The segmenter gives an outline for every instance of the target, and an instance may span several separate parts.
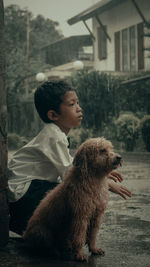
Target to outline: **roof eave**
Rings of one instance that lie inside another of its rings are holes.
[[[102,0],[102,2],[100,2],[97,4],[89,8],[75,16],[71,18],[67,21],[69,25],[72,25],[80,21],[84,21],[89,19],[95,16],[96,15],[100,14],[104,12],[118,4],[119,4],[125,0],[107,0],[104,1]],[[107,3],[105,2],[107,1]]]

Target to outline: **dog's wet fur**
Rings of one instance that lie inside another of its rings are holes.
[[[121,163],[121,156],[118,154],[113,152],[113,147],[110,141],[109,141],[104,138],[92,138],[87,140],[80,146],[75,155],[72,167],[71,167],[66,175],[64,181],[46,195],[34,212],[28,223],[27,227],[23,235],[24,240],[32,247],[39,250],[41,248],[46,250],[49,254],[58,256],[65,255],[73,255],[73,260],[83,261],[87,259],[83,251],[83,246],[87,244],[90,252],[95,255],[104,255],[104,251],[100,248],[96,248],[96,237],[103,218],[104,212],[107,206],[109,196],[108,187],[108,175],[112,170],[117,168]]]

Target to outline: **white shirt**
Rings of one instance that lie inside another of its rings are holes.
[[[13,202],[19,199],[25,194],[28,189],[30,185],[32,180],[37,179],[42,180],[46,180],[52,182],[60,182],[64,177],[66,172],[71,165],[73,159],[69,153],[67,136],[62,132],[58,126],[53,123],[50,123],[45,125],[45,126],[36,137],[31,140],[28,144],[24,146],[15,153],[9,163],[8,166],[11,173],[8,180],[8,188],[9,186],[8,195],[9,201]]]

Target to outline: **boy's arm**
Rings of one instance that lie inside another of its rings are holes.
[[[108,178],[113,180],[115,182],[113,182],[109,180],[108,183],[110,192],[111,191],[122,196],[125,199],[127,199],[126,196],[131,197],[132,195],[131,191],[126,188],[125,186],[118,184],[117,185],[117,181],[121,182],[123,181],[123,177],[122,176],[119,172],[113,171],[108,175]]]
[[[120,184],[123,180],[123,177],[122,176],[119,172],[113,171],[110,173],[109,172],[108,178],[114,180],[114,182],[118,182],[119,180]]]
[[[110,173],[109,172],[108,178],[114,180],[116,183],[117,181],[122,182],[123,181],[123,177],[122,176],[119,172],[113,171]]]
[[[122,198],[127,199],[126,196],[131,197],[132,195],[131,191],[129,190],[124,186],[116,183],[112,181],[109,181],[108,179],[109,190],[113,192],[114,193],[119,194]]]
[[[72,164],[73,159],[70,154],[67,145],[68,147],[68,140],[66,144],[66,140],[62,139],[58,139],[58,140],[53,139],[49,141],[52,143],[48,146],[47,152],[47,156],[57,171],[58,176],[60,176],[63,181],[65,174],[69,168]],[[49,147],[51,147],[51,149],[49,152]]]

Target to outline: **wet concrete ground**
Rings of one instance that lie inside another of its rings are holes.
[[[21,239],[10,238],[8,245],[4,249],[0,251],[0,267],[28,267],[32,266],[43,267],[95,267],[119,267],[123,266],[134,267],[150,267],[150,153],[126,153],[122,154],[124,161],[123,167],[120,170],[124,178],[123,184],[127,186],[131,190],[133,194],[132,198],[125,201],[120,196],[110,193],[110,198],[109,205],[104,218],[103,223],[99,231],[99,235],[97,241],[97,246],[98,246],[105,250],[105,257],[97,256],[91,256],[86,247],[84,248],[85,252],[88,257],[88,263],[81,263],[70,261],[52,259],[48,257],[44,257],[30,255],[23,250]]]

